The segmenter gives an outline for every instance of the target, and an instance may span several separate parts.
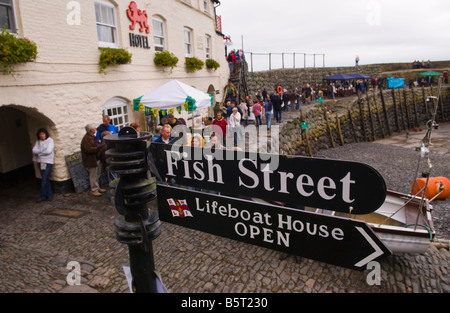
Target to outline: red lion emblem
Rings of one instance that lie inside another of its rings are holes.
[[[127,15],[132,24],[129,26],[130,30],[134,30],[137,22],[141,25],[140,26],[139,32],[143,32],[145,27],[145,33],[150,33],[150,28],[147,21],[148,21],[148,16],[146,12],[146,10],[139,10],[135,1],[131,1],[129,5],[129,9],[126,10]]]

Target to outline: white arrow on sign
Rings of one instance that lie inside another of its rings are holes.
[[[384,254],[382,250],[373,240],[367,233],[363,228],[355,226],[355,227],[365,238],[369,243],[375,250],[375,252],[374,252],[358,262],[353,266],[360,267],[361,267],[365,265],[374,259]]]

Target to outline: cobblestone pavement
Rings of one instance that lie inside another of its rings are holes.
[[[450,291],[449,273],[450,269],[450,253],[447,248],[432,245],[424,255],[407,254],[390,256],[380,261],[381,279],[380,284],[371,285],[366,282],[371,269],[361,272],[306,259],[298,264],[292,256],[280,262],[279,252],[168,224],[162,222],[162,234],[153,243],[156,266],[167,289],[172,293],[190,292],[195,293],[298,293],[302,292],[313,293],[390,292],[441,293]],[[107,195],[96,198],[87,193],[56,194],[52,202],[35,203],[39,192],[39,181],[32,180],[0,191],[0,293],[42,293],[75,292],[128,293],[129,289],[122,267],[129,264],[127,247],[116,241],[112,221],[117,214]],[[68,286],[66,279],[73,268],[67,266],[71,260],[81,263],[81,286]]]
[[[386,257],[380,261],[381,281],[377,284],[369,284],[367,279],[372,277],[372,268],[361,272],[306,259],[299,263],[291,256],[281,261],[279,252],[196,231],[162,222],[162,233],[153,243],[156,267],[168,291],[172,293],[301,293],[347,293],[358,292],[381,293],[450,293],[450,253],[448,245],[448,214],[443,214],[435,223],[439,223],[436,228],[444,231],[436,233],[439,242],[431,245],[427,252],[421,255],[403,254]],[[81,193],[56,194],[52,202],[35,203],[39,193],[39,180],[18,182],[14,187],[0,189],[0,293],[43,293],[76,292],[130,293],[123,266],[129,266],[128,247],[116,241],[113,224],[117,212],[106,194],[98,198],[91,196],[89,192]],[[68,263],[76,260],[81,266],[81,286],[69,286],[66,279],[72,270]],[[407,140],[395,139],[387,144],[409,144],[414,135]],[[448,210],[448,201],[439,205],[444,210]]]

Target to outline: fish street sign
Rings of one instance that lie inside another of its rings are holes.
[[[332,216],[258,202],[222,196],[211,193],[199,192],[158,184],[157,188],[159,217],[162,221],[243,242],[327,263],[358,270],[365,270],[367,264],[373,260],[377,260],[392,253],[365,222]]]
[[[283,155],[259,153],[218,149],[214,150],[152,143],[150,149],[154,164],[162,179],[171,184],[181,185],[201,188],[238,196],[242,195],[283,202],[295,206],[300,205],[353,214],[367,214],[373,212],[383,204],[386,197],[387,187],[381,174],[369,165],[357,162]]]

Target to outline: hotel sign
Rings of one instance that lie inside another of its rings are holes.
[[[129,26],[130,30],[135,30],[137,24],[139,24],[139,32],[149,34],[150,32],[150,28],[148,24],[148,16],[146,10],[139,10],[135,1],[131,1],[126,12],[128,18],[131,22],[131,25]],[[149,43],[148,36],[130,33],[129,32],[130,47],[140,47],[146,49],[150,49]]]

